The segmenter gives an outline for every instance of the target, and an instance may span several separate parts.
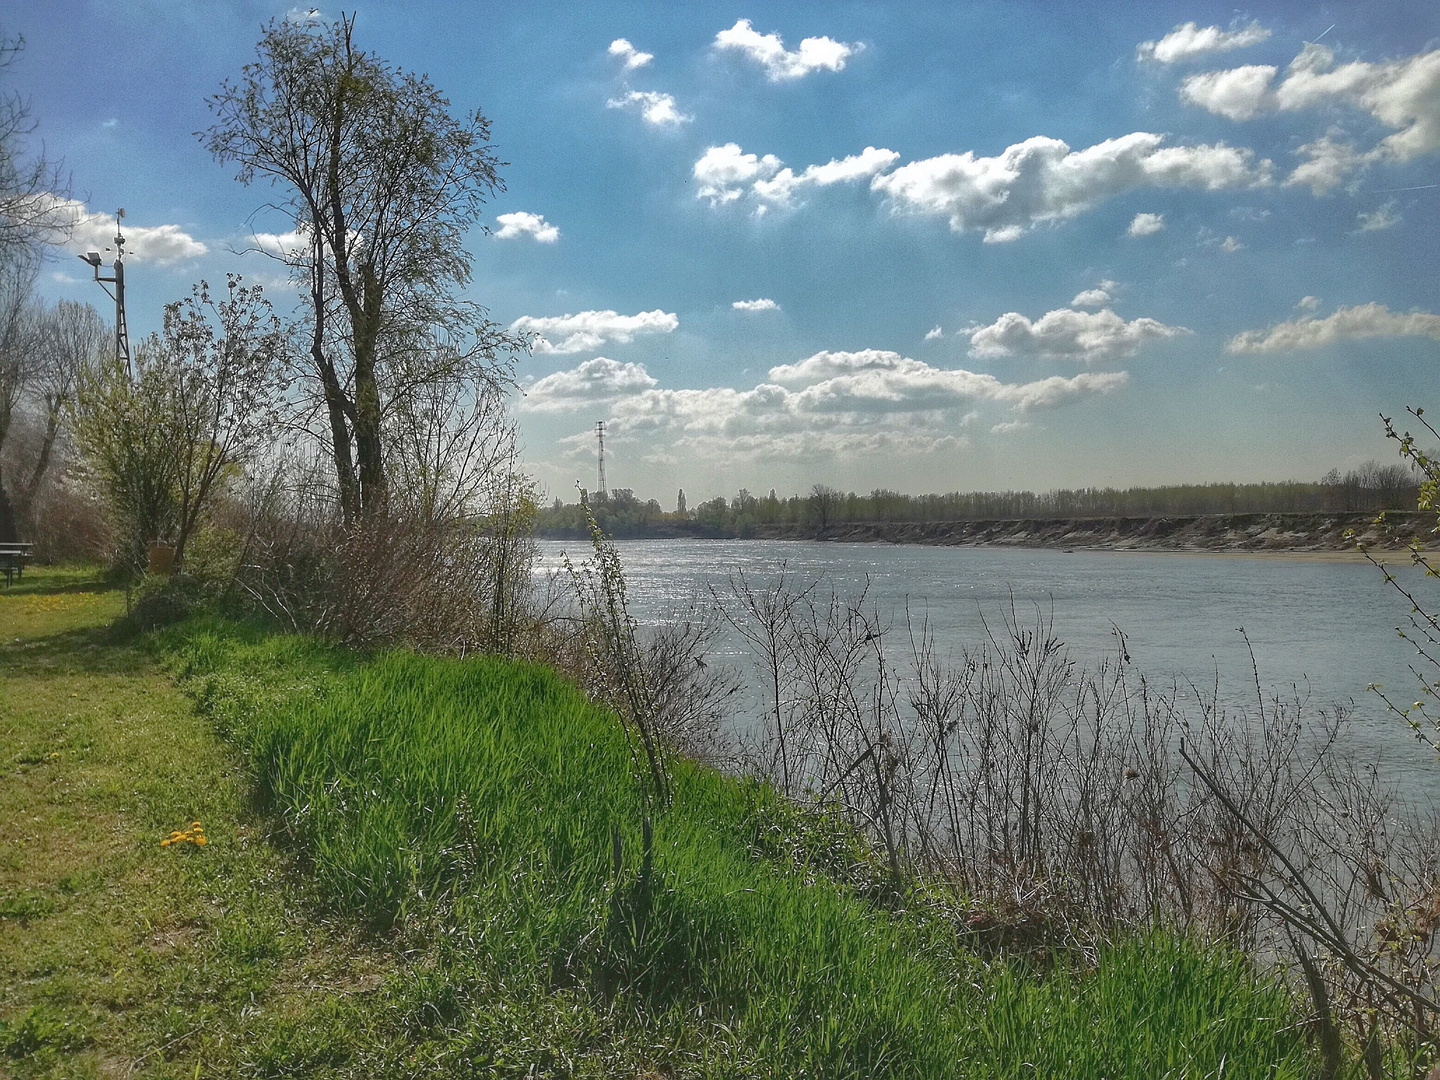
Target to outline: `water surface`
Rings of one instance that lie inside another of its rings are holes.
[[[1013,601],[1023,621],[1033,621],[1037,606],[1053,616],[1055,630],[1081,661],[1093,662],[1115,649],[1114,628],[1125,633],[1132,663],[1151,678],[1191,680],[1212,687],[1218,674],[1225,699],[1255,699],[1250,647],[1266,693],[1298,691],[1315,708],[1354,703],[1352,738],[1408,795],[1426,798],[1440,790],[1440,764],[1366,687],[1378,682],[1397,700],[1415,700],[1414,649],[1396,635],[1396,626],[1408,625],[1408,605],[1368,562],[1294,558],[966,547],[943,547],[792,541],[702,540],[636,540],[617,542],[627,578],[632,611],[641,622],[657,620],[697,602],[708,603],[708,588],[725,589],[730,575],[742,571],[757,583],[769,582],[783,565],[801,581],[820,575],[840,593],[857,591],[869,583],[869,600],[902,629],[907,610],[926,616],[944,652],[979,647]],[[547,540],[541,544],[542,563],[555,567],[563,550],[577,561],[589,554],[587,543]],[[1440,602],[1440,585],[1398,564],[1401,581]],[[743,668],[746,660],[739,643],[729,639],[720,649]]]

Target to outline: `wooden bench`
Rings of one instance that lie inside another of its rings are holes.
[[[0,573],[4,574],[7,589],[16,580],[23,578],[23,570],[26,564],[33,557],[33,543],[2,543],[0,547]]]

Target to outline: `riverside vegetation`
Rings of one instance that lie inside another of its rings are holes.
[[[208,617],[136,642],[115,642],[95,626],[116,610],[116,594],[37,574],[0,601],[6,624],[4,706],[16,812],[7,814],[3,1048],[18,1076],[60,1075],[133,1063],[140,1075],[489,1075],[1022,1076],[1309,1075],[1311,1065],[1292,996],[1234,950],[1159,930],[1120,937],[1087,958],[992,956],[968,947],[950,920],[911,886],[899,887],[868,845],[839,820],[783,800],[771,787],[678,759],[672,762],[673,803],[642,837],[643,778],[619,720],[544,667],[492,657],[449,659],[396,651],[361,656],[311,638]],[[189,721],[158,678],[161,667],[177,677],[210,723]],[[162,839],[198,818],[211,842],[192,851],[160,848]],[[71,686],[87,700],[66,716],[47,707]],[[96,813],[107,817],[105,842],[95,843]]]

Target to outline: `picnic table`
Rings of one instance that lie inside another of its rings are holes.
[[[33,543],[0,543],[0,573],[4,574],[7,589],[14,581],[22,578],[24,566],[33,557]]]

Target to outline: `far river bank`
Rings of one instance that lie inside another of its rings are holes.
[[[1416,536],[1428,550],[1440,547],[1433,512],[1391,511],[1386,514],[1389,530],[1375,526],[1374,512],[1220,514],[1129,517],[934,521],[835,522],[820,528],[813,524],[775,523],[746,523],[739,532],[718,531],[701,522],[666,519],[615,526],[602,522],[607,531],[622,539],[727,539],[792,540],[944,546],[1005,547],[1074,550],[1260,554],[1268,553],[1325,556],[1355,556],[1357,541],[1377,550],[1401,550]],[[565,530],[541,530],[546,539],[584,539]]]

